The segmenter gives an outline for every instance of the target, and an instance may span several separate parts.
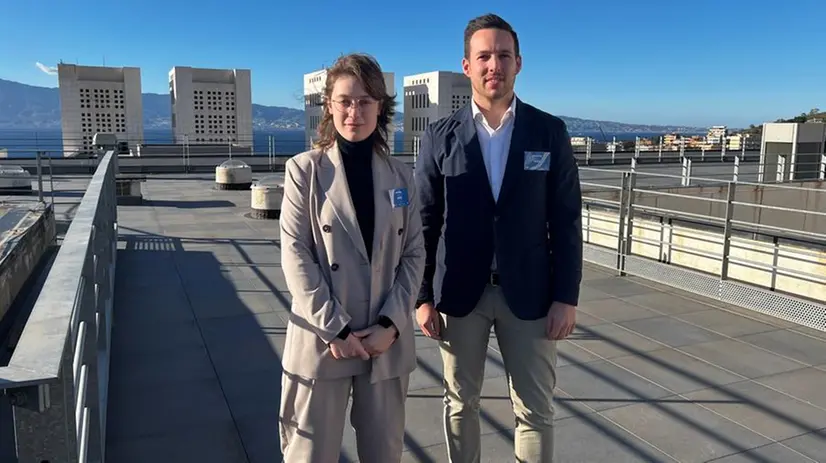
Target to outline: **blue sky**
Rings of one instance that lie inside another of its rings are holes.
[[[301,107],[302,75],[329,63],[342,53],[356,51],[373,53],[386,71],[395,72],[398,93],[404,75],[435,70],[460,70],[463,28],[471,17],[488,12],[500,14],[516,28],[522,46],[523,70],[517,80],[518,96],[553,114],[634,123],[741,126],[795,115],[815,107],[826,108],[826,0],[788,0],[782,8],[780,1],[742,0],[589,0],[540,0],[455,2],[422,0],[373,2],[291,1],[144,1],[31,0],[6,2],[0,9],[5,28],[0,47],[0,78],[43,86],[57,86],[56,78],[36,68],[36,61],[52,67],[59,61],[91,65],[128,66],[141,66],[143,92],[167,93],[167,74],[172,65],[252,69],[253,101],[260,104]]]

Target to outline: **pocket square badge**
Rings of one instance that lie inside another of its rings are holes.
[[[389,190],[389,194],[391,202],[394,208],[402,207],[406,207],[409,203],[408,192],[406,188],[397,188]]]
[[[524,156],[524,170],[529,171],[548,171],[550,167],[551,152],[531,151],[525,151]]]

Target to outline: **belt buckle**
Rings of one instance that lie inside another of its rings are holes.
[[[496,272],[491,272],[490,277],[490,284],[495,287],[499,286],[499,274]]]

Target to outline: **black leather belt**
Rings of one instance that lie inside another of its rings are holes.
[[[499,286],[499,274],[496,272],[491,272],[490,277],[490,284],[493,286]]]

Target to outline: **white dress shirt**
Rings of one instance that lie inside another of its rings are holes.
[[[516,99],[514,95],[509,107],[503,116],[498,126],[494,128],[487,122],[476,103],[471,99],[472,113],[484,161],[488,174],[488,178],[494,198],[498,199],[509,151],[515,118]]]
[[[516,96],[514,96],[510,105],[496,129],[486,121],[475,101],[471,100],[472,113],[484,162],[487,170],[489,183],[495,200],[498,200],[505,169],[507,162],[511,138],[515,121]],[[497,267],[495,253],[490,270],[495,271]]]

